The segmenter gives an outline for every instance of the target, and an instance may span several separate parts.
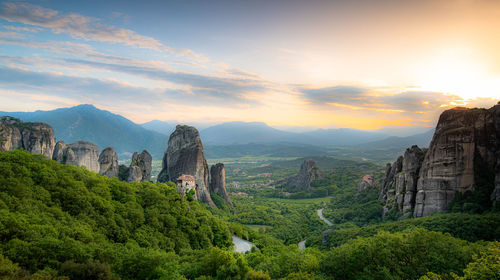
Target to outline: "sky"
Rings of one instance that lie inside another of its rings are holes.
[[[63,1],[0,1],[0,111],[23,111],[48,110],[86,103],[120,114],[138,123],[154,120],[206,123],[217,123],[231,121],[257,121],[281,128],[299,129],[303,127],[377,129],[433,127],[442,111],[456,106],[492,107],[500,97],[500,0],[369,0],[335,1],[256,0],[248,1]]]

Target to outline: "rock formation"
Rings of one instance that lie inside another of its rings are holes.
[[[5,116],[7,117],[0,117],[0,151],[5,151],[18,149],[22,148],[27,151],[33,154],[41,154],[49,158],[51,158],[56,143],[53,129],[48,125],[44,123],[22,122],[21,120],[11,117]]]
[[[386,206],[389,210],[394,208],[401,212],[414,209],[417,184],[420,168],[426,151],[421,149],[417,146],[413,146],[407,149],[404,155],[399,157],[392,165],[388,164],[387,166],[385,179],[382,184],[381,194],[379,198],[386,201]]]
[[[373,183],[374,179],[373,176],[369,175],[364,175],[366,176],[363,176],[362,180],[358,185],[358,192],[360,192],[368,189],[372,187],[373,187]]]
[[[228,203],[232,206],[233,206],[233,204],[227,192],[225,185],[225,168],[223,163],[218,163],[216,164],[211,166],[210,171],[210,191],[215,193],[219,195]]]
[[[126,181],[129,182],[141,182],[150,181],[151,177],[152,165],[152,157],[145,149],[139,155],[136,151],[132,157],[131,163],[128,169],[128,173]]]
[[[158,177],[158,182],[174,181],[183,174],[195,176],[197,188],[196,192],[198,200],[211,206],[216,207],[211,198],[209,188],[209,175],[207,163],[203,153],[203,146],[198,132],[196,128],[189,126],[181,125],[177,125],[176,129],[170,136],[167,150],[164,155],[161,172]]]
[[[475,174],[485,173],[490,169],[494,172],[497,165],[499,139],[498,135],[500,131],[496,129],[500,123],[499,113],[500,107],[498,105],[488,110],[484,109],[468,109],[462,108],[445,111],[440,117],[434,136],[421,168],[421,173],[418,181],[416,201],[414,216],[418,217],[425,216],[438,211],[446,211],[456,192],[464,193],[469,190],[474,190],[476,186]]]
[[[380,198],[386,200],[386,208],[397,206],[398,210],[403,212],[413,210],[413,216],[417,217],[426,216],[436,212],[446,212],[456,193],[464,193],[482,188],[482,191],[492,191],[491,200],[500,200],[500,104],[488,109],[475,109],[457,108],[445,111],[441,115],[427,153],[415,146],[407,150],[404,157],[402,157],[392,165],[387,170]]]
[[[85,141],[80,141],[70,144],[66,144],[62,141],[58,141],[54,150],[53,154],[52,159],[60,163],[65,164],[69,164],[79,166],[85,166],[89,170],[94,172],[99,173],[100,169],[99,158],[99,147],[92,143]]]
[[[311,189],[311,182],[317,179],[323,178],[322,173],[317,166],[314,160],[310,159],[306,159],[302,164],[299,171],[297,175],[292,176],[283,180],[278,181],[274,184],[283,184],[293,188],[295,191],[305,190],[310,193]]]
[[[116,153],[112,147],[107,147],[109,148],[104,149],[101,153],[98,160],[100,167],[100,174],[109,177],[118,177],[119,166],[118,163],[118,157]]]

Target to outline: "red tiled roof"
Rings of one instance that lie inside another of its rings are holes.
[[[183,174],[177,178],[177,181],[195,181],[195,180],[194,176],[190,175]]]

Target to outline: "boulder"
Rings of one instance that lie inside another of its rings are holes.
[[[210,171],[210,191],[219,195],[229,204],[233,207],[233,204],[227,192],[225,185],[225,167],[223,163],[218,163],[216,164],[211,166]]]
[[[211,198],[209,187],[209,175],[208,166],[203,151],[203,147],[198,130],[194,127],[182,125],[177,125],[175,131],[171,134],[169,138],[167,151],[165,152],[162,164],[162,169],[158,177],[159,182],[171,181],[176,182],[176,179],[183,174],[194,176],[196,181],[196,192],[198,200],[211,206],[216,207]]]
[[[107,147],[109,148],[104,149],[101,153],[98,160],[100,167],[100,174],[109,177],[118,177],[119,168],[118,161],[118,157],[116,153],[112,147]]]

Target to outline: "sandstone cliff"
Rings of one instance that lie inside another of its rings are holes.
[[[232,206],[233,206],[233,204],[227,192],[225,185],[225,167],[223,163],[218,163],[216,164],[211,166],[210,171],[210,191],[215,193],[219,195],[228,203]]]
[[[464,194],[477,191],[491,193],[491,200],[500,200],[500,104],[489,109],[475,109],[457,108],[445,111],[441,115],[427,153],[415,147],[408,149],[405,155],[388,168],[386,174],[380,198],[386,200],[386,206],[389,209],[396,206],[398,211],[413,211],[413,216],[417,217],[426,216],[436,212],[446,212],[457,193]]]
[[[392,165],[388,164],[387,166],[385,179],[382,184],[381,194],[379,198],[386,201],[386,208],[391,209],[395,209],[401,212],[410,211],[414,210],[417,184],[420,168],[426,151],[421,149],[417,146],[413,146],[407,149],[404,155],[399,157]]]
[[[131,163],[128,169],[128,173],[126,181],[129,182],[143,182],[151,180],[152,161],[152,157],[145,149],[139,155],[136,151],[132,157]]]
[[[56,145],[52,158],[58,162],[64,164],[69,164],[79,166],[85,166],[89,170],[94,172],[99,173],[100,169],[99,158],[99,147],[92,143],[85,141],[80,141],[70,144],[66,144],[62,141],[58,141]]]
[[[318,179],[324,178],[322,173],[317,166],[314,160],[310,159],[306,159],[302,164],[299,171],[297,175],[292,176],[283,180],[278,181],[274,184],[284,184],[292,188],[297,191],[305,190],[310,193],[311,189],[311,182]]]
[[[100,174],[109,177],[118,177],[119,166],[118,163],[118,157],[116,153],[112,147],[107,147],[109,148],[104,149],[101,153],[98,160],[100,167]]]
[[[207,163],[203,153],[203,147],[199,133],[196,128],[189,126],[181,125],[177,125],[176,129],[170,136],[167,150],[164,155],[161,172],[158,177],[159,182],[171,181],[175,182],[177,178],[183,174],[195,176],[197,187],[196,191],[198,200],[203,202],[213,207],[216,207],[211,198],[209,188],[209,175]]]
[[[27,151],[33,154],[41,154],[49,158],[51,158],[56,143],[53,130],[49,125],[42,123],[22,122],[21,120],[6,116],[8,117],[0,117],[0,151],[5,151],[18,149],[22,148]]]

